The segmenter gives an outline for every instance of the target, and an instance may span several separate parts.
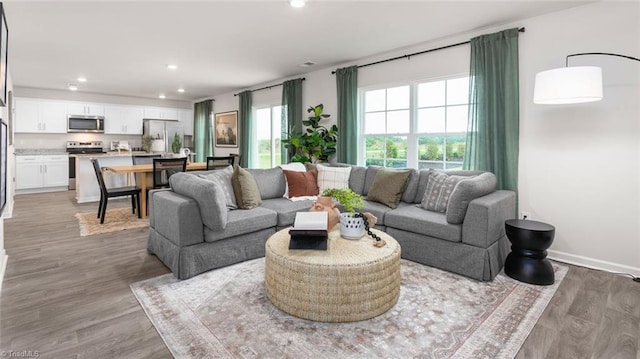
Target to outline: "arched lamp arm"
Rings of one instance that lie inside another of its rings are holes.
[[[625,58],[632,60],[639,61],[640,63],[640,59],[630,56],[618,54],[611,53],[595,52],[590,52],[586,53],[581,53],[571,54],[566,56],[566,62],[565,66],[568,67],[568,63],[569,57],[579,56],[590,55],[600,55],[613,56]]]

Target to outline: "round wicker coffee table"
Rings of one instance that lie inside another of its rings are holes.
[[[387,242],[386,246],[379,248],[373,246],[374,240],[366,235],[357,241],[340,238],[339,226],[329,233],[327,250],[289,250],[289,229],[284,229],[274,234],[266,241],[265,268],[265,284],[267,297],[276,307],[294,316],[315,321],[330,322],[348,322],[364,320],[378,316],[393,307],[398,300],[400,289],[400,246],[394,238],[381,231],[372,230]]]

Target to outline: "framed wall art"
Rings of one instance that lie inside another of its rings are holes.
[[[215,116],[214,129],[215,147],[238,147],[238,111],[228,111],[230,112],[216,113]]]
[[[5,106],[7,102],[7,83],[8,49],[8,29],[4,9],[2,4],[0,1],[0,106]]]

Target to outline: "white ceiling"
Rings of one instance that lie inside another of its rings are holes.
[[[14,86],[63,90],[79,76],[85,76],[89,82],[80,85],[80,91],[95,93],[154,98],[163,92],[169,99],[190,101],[246,88],[270,81],[292,76],[451,35],[502,24],[575,6],[584,5],[585,1],[374,1],[351,1],[309,0],[306,7],[299,9],[291,8],[286,0],[264,1],[214,1],[64,2],[52,1],[42,2],[4,1],[9,33],[9,64]],[[308,69],[298,66],[308,60],[318,64]],[[179,65],[178,71],[170,71],[165,68],[170,63]],[[187,92],[181,94],[176,91],[183,86]]]

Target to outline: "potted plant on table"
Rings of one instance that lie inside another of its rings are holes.
[[[359,239],[364,235],[365,229],[363,217],[361,213],[356,213],[364,208],[364,202],[362,196],[354,192],[348,188],[338,189],[334,188],[330,188],[323,191],[322,195],[328,197],[335,199],[342,207],[345,212],[340,213],[341,234],[343,238],[352,239]]]

